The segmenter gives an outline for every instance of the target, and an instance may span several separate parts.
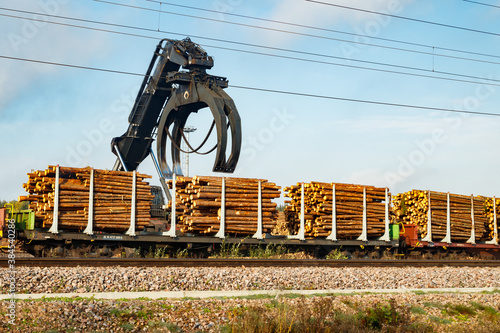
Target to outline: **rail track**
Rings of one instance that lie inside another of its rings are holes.
[[[78,266],[97,267],[110,267],[114,266],[131,267],[233,267],[320,267],[500,267],[500,260],[363,260],[359,259],[355,260],[335,260],[313,259],[222,259],[218,258],[200,259],[177,259],[168,258],[156,259],[106,258],[102,259],[88,258],[15,258],[15,267],[74,267]],[[0,267],[5,268],[9,267],[8,258],[0,258]]]

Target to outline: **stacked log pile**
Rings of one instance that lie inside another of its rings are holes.
[[[454,194],[450,194],[450,208],[451,240],[463,242],[467,241],[471,237],[472,219],[472,213],[474,214],[474,225],[476,241],[485,241],[491,239],[493,228],[492,220],[485,213],[486,203],[491,199],[479,196],[474,197]],[[408,192],[396,195],[393,199],[393,209],[396,216],[399,220],[406,223],[418,225],[419,237],[426,237],[428,230],[429,191],[412,190]],[[431,221],[432,237],[434,241],[442,239],[446,236],[447,226],[447,199],[448,193],[430,191],[431,209]],[[474,208],[472,212],[472,199]]]
[[[213,177],[196,176],[192,177],[176,177],[176,206],[177,224],[181,232],[197,234],[214,234],[219,231],[222,212],[221,205],[222,177]],[[257,231],[258,205],[258,179],[238,178],[225,178],[225,234],[252,235]],[[278,214],[276,208],[278,204],[271,202],[272,199],[279,198],[281,194],[279,186],[262,179],[261,183],[262,193],[262,216],[264,233],[270,233],[276,225]],[[168,186],[172,189],[172,180]],[[171,201],[168,206],[171,210]]]
[[[123,232],[130,227],[131,211],[133,172],[98,170],[94,169],[93,226],[94,230]],[[89,208],[89,196],[91,168],[80,168],[60,167],[59,186],[58,219],[58,229],[83,231],[88,224]],[[54,202],[56,183],[56,166],[49,166],[48,169],[28,173],[28,182],[22,185],[30,195],[20,197],[18,201],[29,200],[31,209],[35,212],[37,227],[49,228],[53,222],[55,202]],[[152,177],[144,174],[136,174],[136,230],[142,230],[150,221],[150,210],[152,198],[150,185],[144,180]]]
[[[496,210],[497,227],[500,231],[500,199],[495,199],[495,206],[494,203],[493,202],[493,198],[486,198],[485,202],[484,203],[484,213],[487,217],[488,221],[488,238],[491,239],[494,237],[494,233],[493,229],[495,216],[494,212],[494,205]]]
[[[333,185],[335,185],[335,195],[337,238],[342,239],[351,239],[359,237],[362,233],[363,221],[363,190],[366,189],[367,211],[367,237],[381,237],[385,230],[385,188],[379,188],[372,186],[357,185],[337,183],[330,183],[313,182],[304,184],[304,205],[305,237],[320,237],[327,236],[331,233],[332,227],[333,199]],[[293,233],[297,233],[300,225],[301,197],[301,183],[284,188],[287,197],[291,198],[285,207],[285,216]]]

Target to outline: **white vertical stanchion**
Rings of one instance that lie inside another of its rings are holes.
[[[389,242],[390,240],[389,223],[390,225],[389,212],[389,197],[388,188],[386,188],[385,191],[385,231],[383,236],[378,239],[380,240]]]
[[[89,198],[88,219],[88,223],[86,228],[84,231],[84,233],[89,235],[93,235],[93,229],[94,209],[94,203],[93,205],[94,197],[94,169],[90,169],[90,177],[89,194]]]
[[[497,222],[496,203],[496,199],[497,198],[493,197],[493,218],[494,216],[493,223],[493,229],[494,227],[493,234],[493,239],[489,241],[486,242],[486,244],[491,244],[498,245],[498,237]]]
[[[427,221],[427,233],[425,237],[421,239],[423,240],[422,241],[432,242],[432,230],[431,225],[432,227],[431,220],[431,215],[432,217],[431,210],[431,192],[429,189],[428,194],[428,202]]]
[[[326,239],[334,241],[337,241],[337,236],[336,219],[337,221],[336,212],[336,193],[335,184],[333,184],[332,189],[332,230],[330,234]]]
[[[137,177],[136,175],[136,171],[133,171],[132,190],[131,207],[130,226],[126,233],[126,235],[132,236],[136,236],[135,228],[136,218],[136,181]]]
[[[256,233],[252,236],[252,238],[261,239],[263,239],[262,228],[263,221],[262,220],[262,182],[259,178],[258,185],[258,210],[257,225],[257,229]]]
[[[226,203],[225,187],[226,185],[225,181],[225,177],[222,177],[222,181],[221,200],[221,211],[220,226],[219,230],[215,236],[216,237],[223,239],[225,238],[225,220],[226,214],[225,207],[226,209],[225,201]]]
[[[446,235],[441,242],[451,243],[451,218],[450,199],[450,194],[448,191],[447,196],[447,226]]]
[[[471,195],[471,235],[469,239],[466,243],[476,244],[475,239],[475,225],[474,206],[474,197],[475,196]]]
[[[168,232],[161,233],[163,234],[161,235],[168,236],[174,238],[176,238],[176,176],[175,172],[172,176],[172,185],[171,206],[171,213],[170,217],[171,219],[170,228]]]
[[[290,239],[306,240],[305,239],[305,218],[304,195],[304,183],[302,183],[301,190],[301,205],[300,220],[300,224],[299,231],[297,235],[293,235],[287,237]]]
[[[57,234],[59,233],[58,228],[58,218],[59,200],[60,178],[60,168],[58,164],[56,167],[55,187],[54,198],[53,220],[52,224],[49,230],[49,232],[54,233],[52,234]]]
[[[358,240],[365,241],[369,240],[367,238],[367,207],[366,192],[366,188],[363,188],[363,214],[362,227],[362,231],[361,235],[356,239]]]
[[[497,198],[493,197],[493,203],[494,221],[494,236],[495,244],[498,245],[498,237],[497,220],[496,203],[496,199]]]

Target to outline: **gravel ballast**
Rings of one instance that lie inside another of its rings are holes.
[[[241,267],[224,268],[146,267],[114,267],[104,268],[82,267],[16,267],[16,294],[53,294],[119,292],[273,290],[353,290],[374,289],[383,290],[457,288],[492,288],[493,292],[472,294],[456,293],[423,294],[419,291],[394,294],[338,294],[296,298],[292,295],[284,296],[253,296],[245,298],[175,299],[136,299],[116,300],[73,297],[16,301],[16,325],[10,327],[5,319],[0,325],[0,332],[198,332],[216,332],[227,331],[227,325],[234,325],[249,308],[260,308],[271,312],[276,311],[278,303],[300,309],[315,308],[319,302],[328,302],[327,308],[354,316],[370,313],[368,308],[394,301],[400,313],[406,313],[407,321],[428,327],[434,332],[467,332],[467,327],[474,325],[475,329],[500,330],[500,294],[495,289],[500,287],[500,268],[470,267],[408,268],[369,268],[281,267]],[[475,314],[465,315],[457,312],[448,304],[458,304],[466,308],[476,304]],[[7,294],[10,275],[5,268],[0,276],[1,294]],[[7,314],[9,301],[1,301],[0,313]]]
[[[245,267],[211,268],[159,267],[140,268],[136,267],[117,267],[103,268],[81,267],[43,267],[17,267],[16,272],[16,293],[49,293],[131,291],[137,291],[246,290],[299,290],[316,289],[320,290],[331,289],[402,289],[433,288],[493,288],[500,287],[500,268],[454,267],[424,268],[368,268],[280,267]],[[0,281],[3,295],[8,292],[7,274],[0,274]]]

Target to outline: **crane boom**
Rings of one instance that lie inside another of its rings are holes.
[[[185,137],[183,131],[186,121],[190,114],[204,108],[209,108],[214,118],[214,125],[217,129],[217,151],[213,171],[233,173],[237,164],[241,148],[241,121],[233,100],[222,90],[228,86],[227,78],[207,74],[206,70],[213,67],[214,61],[199,45],[187,38],[183,40],[162,39],[156,48],[128,119],[129,127],[122,136],[113,138],[111,144],[113,153],[118,157],[112,170],[136,170],[140,163],[152,152],[152,143],[157,135],[157,151],[159,159],[158,166],[164,178],[172,173],[167,162],[167,142],[170,142],[173,172],[182,176],[180,156],[181,142]],[[231,155],[226,159],[226,151],[228,136],[227,129],[231,129]],[[198,152],[199,148],[186,153]]]

